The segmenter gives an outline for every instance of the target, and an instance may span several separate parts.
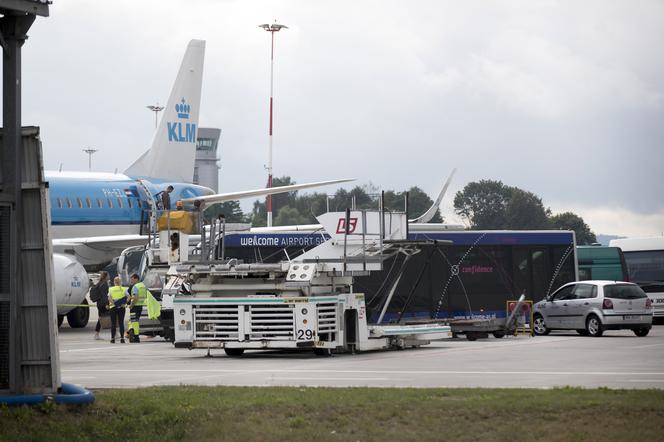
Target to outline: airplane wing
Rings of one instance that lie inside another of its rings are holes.
[[[211,195],[182,199],[183,203],[192,203],[196,201],[201,201],[207,205],[247,198],[290,192],[298,190],[354,181],[354,179],[341,179],[337,180],[334,180],[310,183],[289,185],[285,186],[244,191]]]
[[[146,244],[149,239],[148,235],[129,234],[131,235],[118,235],[102,236],[88,237],[72,238],[52,239],[52,244],[54,249],[60,249],[69,247],[84,246],[102,248],[122,249],[133,246]]]
[[[409,223],[428,223],[432,219],[436,212],[444,196],[445,195],[453,177],[456,172],[457,168],[454,168],[445,183],[435,202],[433,204],[426,212],[417,218],[409,220]]]

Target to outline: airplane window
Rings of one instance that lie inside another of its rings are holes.
[[[65,201],[66,201],[67,208],[72,208],[72,203],[69,197],[67,197]]]
[[[63,209],[63,206],[62,201],[60,197],[59,196],[56,200],[57,204],[57,207],[61,209],[62,207]]]
[[[131,198],[128,197],[127,199],[128,205],[129,208],[133,208],[132,202]]]
[[[122,200],[119,196],[117,199],[119,209],[120,208],[122,208],[123,207]]]
[[[101,199],[98,198],[96,199],[98,207],[101,208],[103,207],[103,203]]]
[[[77,204],[79,208],[82,208],[83,206],[82,201],[80,197],[77,197]]]
[[[110,198],[107,199],[109,208],[113,208],[113,206],[112,199]]]
[[[91,199],[88,197],[86,197],[86,204],[87,208],[91,208],[92,206]]]

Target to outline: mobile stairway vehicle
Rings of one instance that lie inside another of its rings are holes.
[[[196,349],[223,349],[229,356],[239,356],[248,349],[309,349],[320,355],[336,352],[349,352],[414,347],[428,344],[432,341],[451,337],[450,326],[439,323],[373,325],[368,323],[364,295],[353,291],[353,278],[381,270],[384,259],[398,253],[414,253],[420,243],[408,240],[408,220],[405,212],[385,212],[382,207],[378,210],[350,210],[326,213],[317,218],[331,239],[292,259],[273,263],[246,263],[224,256],[223,241],[215,241],[218,235],[204,235],[199,255],[187,256],[171,266],[167,274],[171,277],[162,290],[162,296],[173,296],[174,335],[176,347]],[[186,244],[186,238],[179,238],[180,244]]]

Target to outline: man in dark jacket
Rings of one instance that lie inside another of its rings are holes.
[[[171,210],[170,194],[174,189],[173,185],[169,185],[166,190],[161,193],[162,205],[163,209],[166,210]]]
[[[93,289],[91,289],[91,297],[94,290],[96,299],[92,299],[97,305],[99,317],[95,327],[95,332],[94,339],[97,340],[103,339],[99,335],[101,328],[101,323],[100,321],[101,317],[109,315],[108,304],[108,295],[109,285],[108,287],[109,274],[105,271],[100,272],[100,279]]]

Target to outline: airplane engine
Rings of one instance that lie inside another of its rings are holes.
[[[86,295],[89,288],[89,277],[83,266],[74,258],[68,255],[53,253],[53,259],[54,273],[55,277],[54,284],[54,295],[56,300],[58,316],[58,326],[62,323],[65,315],[71,328],[81,328],[87,325],[89,317],[89,309],[87,305]]]

